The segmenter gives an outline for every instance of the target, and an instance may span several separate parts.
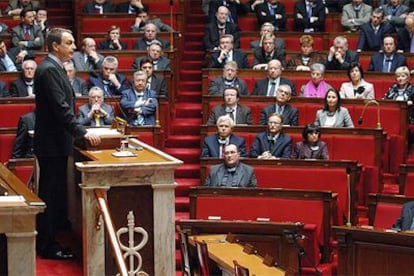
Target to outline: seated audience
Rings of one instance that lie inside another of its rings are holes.
[[[25,9],[38,10],[39,8],[39,1],[35,0],[9,0],[9,3],[7,7],[3,12],[4,15],[15,16],[19,16],[22,10]]]
[[[402,207],[401,215],[391,227],[399,231],[413,231],[414,229],[414,225],[413,221],[414,215],[414,201],[411,201],[404,203]]]
[[[315,124],[322,127],[348,127],[353,128],[354,126],[352,119],[347,108],[341,106],[341,98],[338,92],[334,89],[330,89],[325,96],[324,105],[323,109],[317,110]]]
[[[222,96],[223,92],[226,87],[236,87],[238,90],[241,96],[245,96],[249,94],[246,83],[244,80],[237,77],[238,67],[237,63],[234,61],[228,61],[224,66],[223,71],[223,75],[212,80],[209,86],[208,91],[209,95]]]
[[[82,40],[81,44],[80,51],[76,51],[73,55],[72,59],[75,66],[76,71],[92,71],[97,70],[102,68],[102,64],[104,57],[98,53],[97,54],[96,47],[96,43],[94,39],[89,37],[87,37]]]
[[[15,48],[8,49],[5,42],[1,37],[0,40],[0,72],[12,72],[21,71],[22,64],[25,59],[34,59],[36,54],[32,51],[23,50],[18,47],[13,47]]]
[[[215,20],[215,15],[217,11],[220,6],[226,6],[229,11],[228,21],[234,23],[238,24],[238,16],[241,15],[245,15],[249,10],[247,6],[243,3],[242,3],[238,0],[211,0],[209,1],[208,12],[208,22],[211,22]]]
[[[13,147],[11,158],[29,158],[33,157],[33,140],[35,125],[35,118],[36,116],[34,111],[33,111],[20,116],[17,129],[16,136]]]
[[[168,94],[167,85],[164,77],[160,75],[154,74],[153,64],[151,60],[147,58],[144,58],[141,62],[141,68],[139,68],[147,74],[147,89],[155,91],[158,98],[167,98]]]
[[[136,126],[155,125],[156,115],[156,111],[158,104],[156,92],[147,88],[147,76],[145,72],[141,71],[136,71],[133,76],[132,87],[126,90],[122,91],[122,97],[121,95],[120,105],[124,113],[127,117],[128,124],[132,126]]]
[[[272,114],[279,114],[283,115],[283,124],[285,125],[298,126],[298,110],[290,105],[289,102],[291,98],[291,89],[289,85],[283,84],[278,87],[277,92],[275,98],[275,102],[261,109],[259,124],[262,125],[266,125],[268,122],[268,117]]]
[[[0,97],[7,97],[11,96],[9,94],[9,92],[7,88],[7,84],[5,82],[0,80]]]
[[[291,90],[291,95],[296,96],[295,85],[293,81],[281,77],[283,68],[281,62],[277,59],[269,61],[267,68],[268,74],[267,79],[256,80],[254,88],[252,95],[261,96],[275,96],[277,89],[279,85],[286,84],[290,86]]]
[[[34,97],[35,95],[34,78],[35,71],[37,67],[36,61],[32,60],[25,60],[22,65],[22,71],[19,78],[11,83],[10,86],[10,96],[13,97]]]
[[[114,111],[112,106],[104,103],[104,98],[103,91],[101,88],[94,86],[89,91],[89,103],[83,105],[79,107],[77,117],[78,122],[82,125],[86,126],[95,127],[101,127],[111,125],[114,118]]]
[[[253,187],[253,188],[257,186],[257,180],[254,171],[253,167],[247,165],[240,162],[240,152],[236,144],[230,144],[225,146],[224,151],[224,162],[221,164],[212,166],[204,184],[205,186],[220,187]]]
[[[322,64],[318,63],[314,63],[311,67],[311,74],[310,72],[311,79],[306,84],[301,87],[301,95],[304,97],[312,97],[323,98],[328,90],[333,88],[332,87],[332,86],[324,80],[325,66]]]
[[[18,25],[12,28],[12,39],[11,39],[13,47],[17,47],[24,50],[41,50],[44,44],[44,39],[43,35],[42,30],[39,26],[34,25],[35,15],[35,11],[28,9],[23,9],[20,14],[21,23]]]
[[[347,70],[352,62],[358,62],[359,59],[358,54],[348,48],[348,41],[346,37],[342,36],[338,36],[334,38],[333,46],[330,47],[328,55],[326,64],[327,66],[326,70]]]
[[[47,15],[47,10],[44,8],[39,8],[36,13],[34,23],[34,25],[40,27],[41,31],[42,29],[43,37],[46,38],[47,32],[50,30],[51,26],[48,20]]]
[[[312,36],[306,34],[301,36],[299,40],[300,46],[300,53],[295,55],[289,60],[287,65],[288,69],[299,71],[311,71],[310,66],[315,63],[320,63],[325,64],[325,57],[314,50],[313,45],[314,47],[314,41]]]
[[[352,0],[351,3],[344,5],[342,9],[341,21],[344,31],[355,32],[359,31],[362,25],[369,22],[372,10],[372,6],[366,4],[361,0]]]
[[[206,51],[217,50],[219,49],[220,38],[225,34],[229,34],[233,36],[233,40],[234,48],[239,48],[240,29],[235,23],[227,22],[229,11],[226,7],[222,6],[217,9],[216,15],[216,20],[213,21],[206,25],[204,33],[203,41],[204,47]]]
[[[86,3],[84,7],[83,8],[83,13],[88,14],[102,14],[115,12],[116,6],[112,5],[109,0],[93,0],[90,2]]]
[[[302,132],[303,141],[298,142],[294,145],[291,158],[296,159],[315,159],[328,160],[329,158],[328,152],[328,148],[326,143],[320,140],[321,135],[319,126],[312,123],[307,125]]]
[[[131,26],[131,31],[134,32],[144,32],[144,28],[146,24],[151,23],[155,25],[161,33],[162,32],[173,32],[173,31],[172,27],[162,22],[160,18],[157,18],[149,19],[150,17],[148,14],[148,10],[144,9],[139,9],[136,13],[136,18],[134,23],[135,24]]]
[[[388,23],[383,21],[384,15],[384,11],[381,9],[375,9],[372,13],[370,21],[362,26],[359,35],[357,46],[357,52],[366,51],[380,51],[383,47],[383,42],[384,36],[389,34],[394,31],[393,27]]]
[[[407,15],[408,15],[409,9],[407,5],[401,4],[401,0],[389,0],[387,4],[384,4],[379,7],[383,10],[384,10],[384,21],[388,22],[394,27],[396,31],[404,26],[404,20]]]
[[[139,69],[141,66],[141,62],[144,58],[148,58],[152,61],[154,69],[155,70],[171,70],[170,64],[170,60],[166,57],[163,56],[163,51],[161,42],[157,40],[153,40],[147,48],[147,56],[141,57],[136,58],[133,64],[132,65],[132,69]]]
[[[217,120],[220,116],[227,115],[233,120],[236,125],[251,125],[253,124],[251,112],[250,108],[245,106],[238,103],[240,98],[239,90],[235,87],[226,87],[223,92],[224,103],[220,105],[213,107],[210,114],[209,118],[206,125],[215,125],[217,122]]]
[[[97,74],[92,74],[89,79],[89,83],[90,87],[96,86],[100,88],[104,91],[104,96],[110,96],[121,95],[121,92],[129,88],[129,84],[126,78],[123,74],[117,72],[118,68],[118,61],[116,57],[112,56],[106,56],[103,61],[102,66],[102,70]]]
[[[107,39],[106,39],[100,43],[98,49],[101,50],[126,50],[128,45],[124,42],[120,41],[120,36],[121,32],[120,27],[115,25],[111,25],[108,30],[107,33]]]
[[[282,132],[283,124],[283,115],[279,114],[272,114],[268,117],[267,124],[268,128],[266,132],[262,132],[257,134],[251,146],[250,156],[254,158],[263,159],[290,158],[291,156],[292,138]]]
[[[201,152],[201,157],[209,157],[224,158],[224,147],[229,144],[234,144],[238,146],[240,153],[241,157],[247,157],[246,145],[245,144],[245,139],[236,135],[232,134],[232,130],[234,126],[234,121],[227,115],[223,115],[218,118],[216,123],[217,129],[217,133],[212,135],[207,136],[204,140]]]
[[[226,63],[230,61],[235,61],[238,65],[239,68],[249,68],[250,66],[247,57],[246,53],[240,50],[234,48],[234,39],[232,35],[228,34],[222,36],[219,40],[220,42],[218,51],[211,55],[211,61],[209,67],[212,68],[223,68]]]
[[[285,9],[285,5],[278,0],[265,0],[260,3],[253,2],[253,5],[257,4],[254,8],[259,26],[262,26],[265,22],[269,22],[273,25],[276,31],[285,31],[286,27],[287,15]]]
[[[262,69],[267,69],[267,65],[269,61],[275,59],[279,60],[282,64],[282,66],[285,66],[285,56],[276,49],[275,44],[275,36],[271,34],[266,34],[263,38],[262,43],[262,47],[258,48],[254,51],[254,56],[253,69],[259,70]]]
[[[79,97],[80,96],[88,96],[88,89],[86,81],[81,78],[76,76],[76,70],[72,61],[71,60],[69,61],[64,63],[63,65],[68,77],[70,83],[75,93],[75,96]]]
[[[267,22],[266,22],[261,26],[260,35],[260,39],[252,41],[250,44],[250,49],[255,50],[262,47],[264,37],[266,34],[270,34],[275,35],[274,32],[275,32],[275,28],[271,23]],[[282,55],[285,56],[285,47],[286,49],[285,43],[283,39],[276,36],[275,39],[275,43],[274,41],[276,51]]]
[[[156,25],[152,23],[147,23],[144,27],[144,35],[141,39],[137,40],[135,44],[134,45],[134,49],[137,50],[147,50],[147,49],[153,41],[159,41],[161,44],[163,49],[168,49],[170,46],[170,42],[167,41],[157,37],[157,35],[159,31]]]
[[[371,59],[369,66],[368,71],[385,72],[394,72],[398,67],[407,65],[405,56],[396,52],[396,46],[394,38],[391,36],[385,36],[383,40],[383,52],[374,54]]]
[[[294,6],[294,19],[295,31],[308,33],[311,32],[325,32],[325,21],[326,15],[325,6],[321,0],[298,0]]]
[[[414,16],[407,16],[405,19],[405,26],[404,28],[400,28],[398,32],[398,43],[397,47],[399,51],[402,51],[408,53],[414,53],[414,43],[413,39],[414,35]]]
[[[357,63],[352,63],[347,71],[347,75],[350,81],[342,83],[340,89],[339,94],[342,99],[375,99],[375,93],[373,84],[365,81],[364,78],[364,73],[361,64]]]
[[[137,14],[139,11],[144,10],[144,9],[148,11],[148,5],[143,4],[142,1],[143,0],[129,0],[131,1],[123,2],[119,3],[116,7],[116,12],[123,13],[133,14]]]

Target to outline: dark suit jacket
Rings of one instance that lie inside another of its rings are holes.
[[[236,120],[235,124],[245,124],[252,125],[253,123],[251,112],[251,108],[238,104],[237,106],[236,113]],[[215,125],[217,121],[217,119],[221,116],[228,114],[225,110],[225,105],[224,104],[213,107],[208,120],[206,124],[209,125]]]
[[[12,158],[29,158],[33,156],[33,139],[28,132],[29,130],[34,131],[35,127],[35,111],[28,113],[21,116],[19,120],[17,129],[16,136],[13,147]]]
[[[384,53],[375,53],[371,58],[371,60],[369,66],[368,71],[371,71],[382,72],[383,69]],[[394,72],[398,67],[407,65],[406,61],[406,57],[403,55],[398,53],[394,53],[394,55],[391,64],[390,72]]]
[[[34,143],[34,151],[37,156],[42,157],[59,157],[68,156],[72,151],[72,137],[81,138],[86,134],[85,128],[79,124],[74,115],[74,93],[69,81],[64,70],[59,63],[50,57],[46,57],[37,68],[35,74],[35,90],[38,91],[35,98],[36,106],[36,117]]]
[[[96,127],[96,123],[95,120],[88,117],[88,113],[89,113],[91,109],[91,105],[89,103],[83,105],[79,107],[77,117],[78,122],[83,125],[86,126]],[[99,120],[101,126],[107,125],[111,125],[114,118],[114,111],[111,105],[106,104],[102,102],[101,107],[105,112],[107,112],[108,116],[104,117],[100,117]]]
[[[128,13],[129,11],[130,0],[126,2],[120,3],[116,6],[116,12],[121,13]],[[134,11],[132,14],[136,14],[136,13],[139,9],[140,8],[133,7]],[[144,9],[148,11],[148,5],[143,4],[144,8]]]
[[[134,50],[147,50],[148,46],[144,37],[142,37],[142,38],[136,41],[134,45]],[[160,41],[163,49],[168,49],[170,46],[170,42],[167,41],[159,38],[156,38],[156,40]]]
[[[253,65],[255,65],[265,63],[267,64],[270,60],[275,59],[279,60],[284,68],[286,65],[284,52],[277,52],[279,51],[275,48],[273,55],[272,55],[268,57],[264,52],[263,48],[259,48],[254,51],[254,60]]]
[[[156,71],[157,70],[171,70],[170,64],[170,60],[168,58],[164,57],[160,57],[157,61],[156,65],[157,67]],[[141,65],[141,61],[145,58],[148,58],[146,57],[137,57],[132,65],[132,69],[139,69]]]
[[[345,54],[345,59],[343,63],[341,65],[335,57],[333,57],[332,61],[328,61],[327,59],[326,69],[329,70],[347,70],[352,62],[358,62],[359,58],[358,54],[353,51],[348,49]]]
[[[257,180],[254,171],[253,167],[247,165],[240,162],[237,166],[235,174],[237,175],[237,181],[233,187],[257,187]],[[225,175],[228,174],[227,168],[224,163],[223,164],[215,165],[211,167],[210,172],[205,182],[204,186],[212,186],[218,187],[223,186],[222,181]]]
[[[250,68],[246,53],[240,50],[234,49],[233,50],[233,59],[237,64],[239,69],[243,69]],[[218,60],[219,54],[220,56],[220,51],[216,51],[218,52],[213,53],[211,57],[211,63],[209,67],[212,68],[223,68],[226,62],[227,61],[223,61],[221,64]]]
[[[22,70],[21,65],[22,67],[22,62],[16,63],[16,57],[19,53],[20,52],[20,48],[18,47],[14,47],[7,50],[7,55],[12,61],[16,67],[17,71],[21,71]],[[25,60],[28,59],[35,59],[35,55],[34,51],[28,50],[27,51],[27,55],[25,56]],[[6,68],[2,62],[0,62],[0,72],[2,72],[6,71]]]
[[[285,104],[283,111],[283,124],[285,125],[298,126],[298,109],[293,107],[289,104]],[[268,117],[272,114],[276,112],[276,108],[274,103],[265,107],[261,110],[259,124],[262,125],[267,125]]]
[[[75,78],[71,84],[75,94],[80,94],[83,96],[88,96],[88,89],[86,81],[79,77],[75,77]]]
[[[204,33],[203,41],[205,49],[208,51],[214,49],[214,48],[219,46],[219,40],[220,36],[216,20],[206,25]],[[225,34],[229,34],[233,35],[234,39],[234,48],[239,48],[240,33],[240,29],[237,25],[233,23],[227,22],[225,26]]]
[[[217,134],[206,136],[203,143],[201,154],[201,157],[214,157],[218,158],[219,157],[220,149],[221,146],[218,141],[219,137]],[[247,152],[244,138],[231,134],[229,138],[229,144],[234,144],[238,146],[240,152],[240,156],[243,157],[247,157]]]
[[[252,95],[261,96],[267,96],[268,86],[269,79],[267,77],[266,79],[258,80],[256,80],[254,89],[252,93]],[[279,85],[286,84],[290,86],[292,91],[291,90],[291,94],[292,96],[296,96],[296,94],[295,84],[293,81],[280,77],[280,80]]]
[[[100,88],[104,91],[104,95],[106,96],[110,96],[121,95],[121,92],[130,88],[130,86],[126,78],[123,74],[119,73],[116,73],[116,76],[121,85],[118,89],[114,86],[113,87],[112,82],[109,86],[109,91],[105,91],[102,73],[100,73],[96,76],[92,76],[92,74],[89,79],[89,83],[90,87],[96,86]]]
[[[357,46],[357,50],[368,51],[380,51],[383,47],[383,39],[386,34],[393,32],[393,28],[390,24],[385,22],[381,24],[379,29],[376,34],[370,22],[362,25],[360,30],[358,42]]]
[[[99,50],[120,50],[115,48],[114,48],[113,44],[109,41],[111,40],[103,40],[105,41],[101,41],[98,47]],[[127,44],[124,42],[120,41],[120,42],[122,49],[123,50],[127,50]]]
[[[408,53],[410,52],[411,44],[411,40],[410,33],[404,28],[400,28],[398,32],[398,40],[397,49]]]
[[[134,112],[135,104],[138,99],[133,89],[131,87],[130,89],[123,91],[121,96],[120,105],[123,110],[124,114],[125,114],[129,117],[127,118],[128,124],[132,124],[138,115]],[[143,116],[145,121],[144,125],[155,125],[155,116],[158,103],[156,96],[156,92],[151,90],[145,89],[144,94],[144,99],[151,99],[148,105],[144,106],[141,106]]]
[[[275,10],[275,14],[281,14],[282,18],[277,20],[273,14],[272,16],[268,6],[267,1],[265,1],[265,2],[256,6],[256,15],[258,23],[258,26],[262,26],[264,22],[269,22],[273,25],[274,25],[276,31],[285,31],[286,29],[286,21],[287,21],[285,8],[284,4],[280,3],[277,4],[277,8]]]
[[[271,142],[269,141],[267,132],[262,132],[257,134],[251,146],[250,157],[256,158],[266,151],[270,151],[274,157],[288,158],[292,157],[291,156],[292,139],[288,136],[282,133],[280,133],[273,147],[271,146]]]
[[[410,230],[414,215],[414,201],[409,201],[411,202],[404,203],[402,209],[401,215],[396,221],[393,226],[393,228],[396,228],[403,231]]]
[[[30,39],[28,42],[27,46],[24,46],[23,49],[32,50],[41,50],[44,44],[44,39],[42,29],[38,26],[34,25],[30,27]],[[12,43],[13,47],[19,47],[19,42],[21,41],[25,41],[24,36],[24,29],[22,24],[19,24],[12,29]],[[36,41],[35,40],[36,38],[40,38]]]
[[[166,82],[164,77],[160,75],[153,74],[151,78],[151,80],[150,89],[156,92],[157,93],[157,97],[166,98],[168,98],[168,92]]]
[[[321,141],[318,142],[317,145],[319,148],[316,150],[312,150],[308,143],[306,143],[302,141],[296,143],[294,147],[293,146],[292,158],[297,159],[316,159],[327,160],[329,159],[328,150],[327,144],[325,142]]]
[[[218,77],[214,79],[213,79],[210,84],[208,89],[209,95],[214,95],[223,96],[223,92],[225,87],[226,87],[223,77]],[[236,78],[233,83],[232,87],[236,87],[239,91],[240,95],[247,96],[249,93],[246,82],[242,79],[238,78]]]
[[[0,97],[7,97],[11,96],[9,95],[9,91],[7,89],[7,85],[4,81],[0,81]]]
[[[24,80],[21,77],[11,83],[10,86],[10,92],[9,92],[11,97],[25,97],[29,96],[27,89],[28,89],[26,84]],[[33,94],[34,92],[35,91],[33,86]]]
[[[73,54],[72,60],[74,64],[76,71],[91,71],[101,69],[104,57],[102,55],[98,54],[99,59],[97,63],[96,64],[94,60],[89,60],[89,59],[85,62],[84,56],[83,52],[78,51]]]
[[[248,12],[248,8],[245,4],[241,3],[226,1],[226,5],[224,5],[222,0],[210,0],[209,4],[208,13],[208,20],[209,22],[213,22],[216,18],[215,14],[220,6],[225,6],[229,9],[230,15],[229,13],[229,17],[231,16],[236,24],[238,23],[238,15],[243,15],[247,13]]]
[[[85,4],[85,5],[83,8],[83,13],[90,14],[97,14],[99,13],[99,9],[95,8],[95,1],[92,0],[91,2]],[[103,5],[103,13],[108,13],[115,12],[117,7],[108,2],[110,1],[106,1]]]
[[[305,0],[300,0],[295,3],[294,10],[294,14],[295,30],[301,32],[305,29],[313,28],[315,32],[323,32],[325,29],[325,21],[326,15],[325,10],[325,6],[320,0],[316,0],[313,5],[312,10],[312,16],[318,17],[318,20],[312,23],[311,23],[307,13]],[[302,15],[303,18],[299,19],[297,16],[298,13]]]

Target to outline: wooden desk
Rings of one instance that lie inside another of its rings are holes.
[[[285,275],[284,271],[275,267],[270,267],[263,264],[263,259],[255,254],[250,255],[243,252],[243,248],[240,244],[225,242],[226,235],[198,235],[194,236],[189,236],[189,241],[194,245],[194,239],[205,241],[207,245],[210,259],[214,261],[223,271],[223,275],[233,275],[233,260],[237,260],[238,263],[248,268],[251,275],[261,276],[262,275],[270,276],[275,275]]]

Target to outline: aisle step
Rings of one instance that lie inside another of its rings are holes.
[[[198,135],[170,135],[166,141],[165,143],[165,147],[174,148],[199,148],[200,146],[200,136]]]
[[[175,221],[176,221],[184,219],[189,219],[189,212],[184,212],[178,211],[180,212],[175,212]]]
[[[201,95],[201,88],[199,89],[194,90],[196,91],[183,91],[181,90],[176,97],[176,99],[180,102],[196,103],[200,103]],[[201,84],[200,85],[201,87]]]
[[[202,118],[185,118],[187,119],[182,118],[178,118],[173,121],[170,127],[172,136],[173,135],[199,135],[200,131],[200,126],[202,122]]]
[[[175,178],[179,179],[180,178],[200,179],[200,165],[198,164],[184,164],[182,165],[176,169],[175,174]]]
[[[186,164],[187,163],[197,163],[201,160],[199,160],[201,151],[199,148],[165,148],[165,152],[181,160]]]
[[[195,50],[191,49],[193,50],[185,50],[184,52],[183,59],[182,61],[184,62],[190,60],[203,60],[205,55],[205,52],[200,50]],[[183,80],[187,80],[189,79],[185,79]],[[200,72],[199,72],[200,74],[202,73]]]
[[[201,115],[202,105],[198,103],[188,103],[184,102],[186,103],[177,103],[175,107],[176,109],[176,118],[201,118]]]
[[[183,91],[198,90],[201,96],[201,93],[202,85],[200,80],[197,81],[180,81],[179,85],[179,89],[177,92],[177,94],[180,94],[182,90]]]
[[[200,70],[201,72],[203,60],[188,60],[186,61],[181,63],[181,69],[190,70]]]
[[[176,196],[175,199],[175,210],[179,212],[188,212],[189,210],[189,197],[187,196]]]
[[[177,184],[177,186],[175,192],[176,196],[188,196],[188,192],[190,187],[195,187],[200,185],[200,179],[198,178],[176,178],[175,180]]]
[[[182,69],[181,71],[180,69],[180,79],[181,81],[185,80],[192,81],[200,80],[201,82],[201,71],[199,70],[186,70]]]

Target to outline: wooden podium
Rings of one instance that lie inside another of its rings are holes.
[[[114,149],[91,150],[79,151],[89,160],[75,163],[76,168],[81,172],[82,209],[83,263],[84,275],[113,275],[117,272],[111,264],[112,260],[111,256],[112,252],[108,252],[109,247],[105,245],[105,236],[103,224],[94,190],[99,189],[105,190],[114,225],[116,230],[122,227],[127,227],[127,216],[129,211],[133,211],[135,218],[135,226],[144,228],[148,233],[148,242],[139,252],[142,258],[142,270],[150,275],[162,276],[175,274],[175,193],[174,170],[183,162],[135,139],[130,139],[128,150],[137,156],[129,157],[113,157]],[[128,234],[125,239],[121,239],[121,244],[128,246]],[[140,242],[141,236],[134,236],[135,244]]]

